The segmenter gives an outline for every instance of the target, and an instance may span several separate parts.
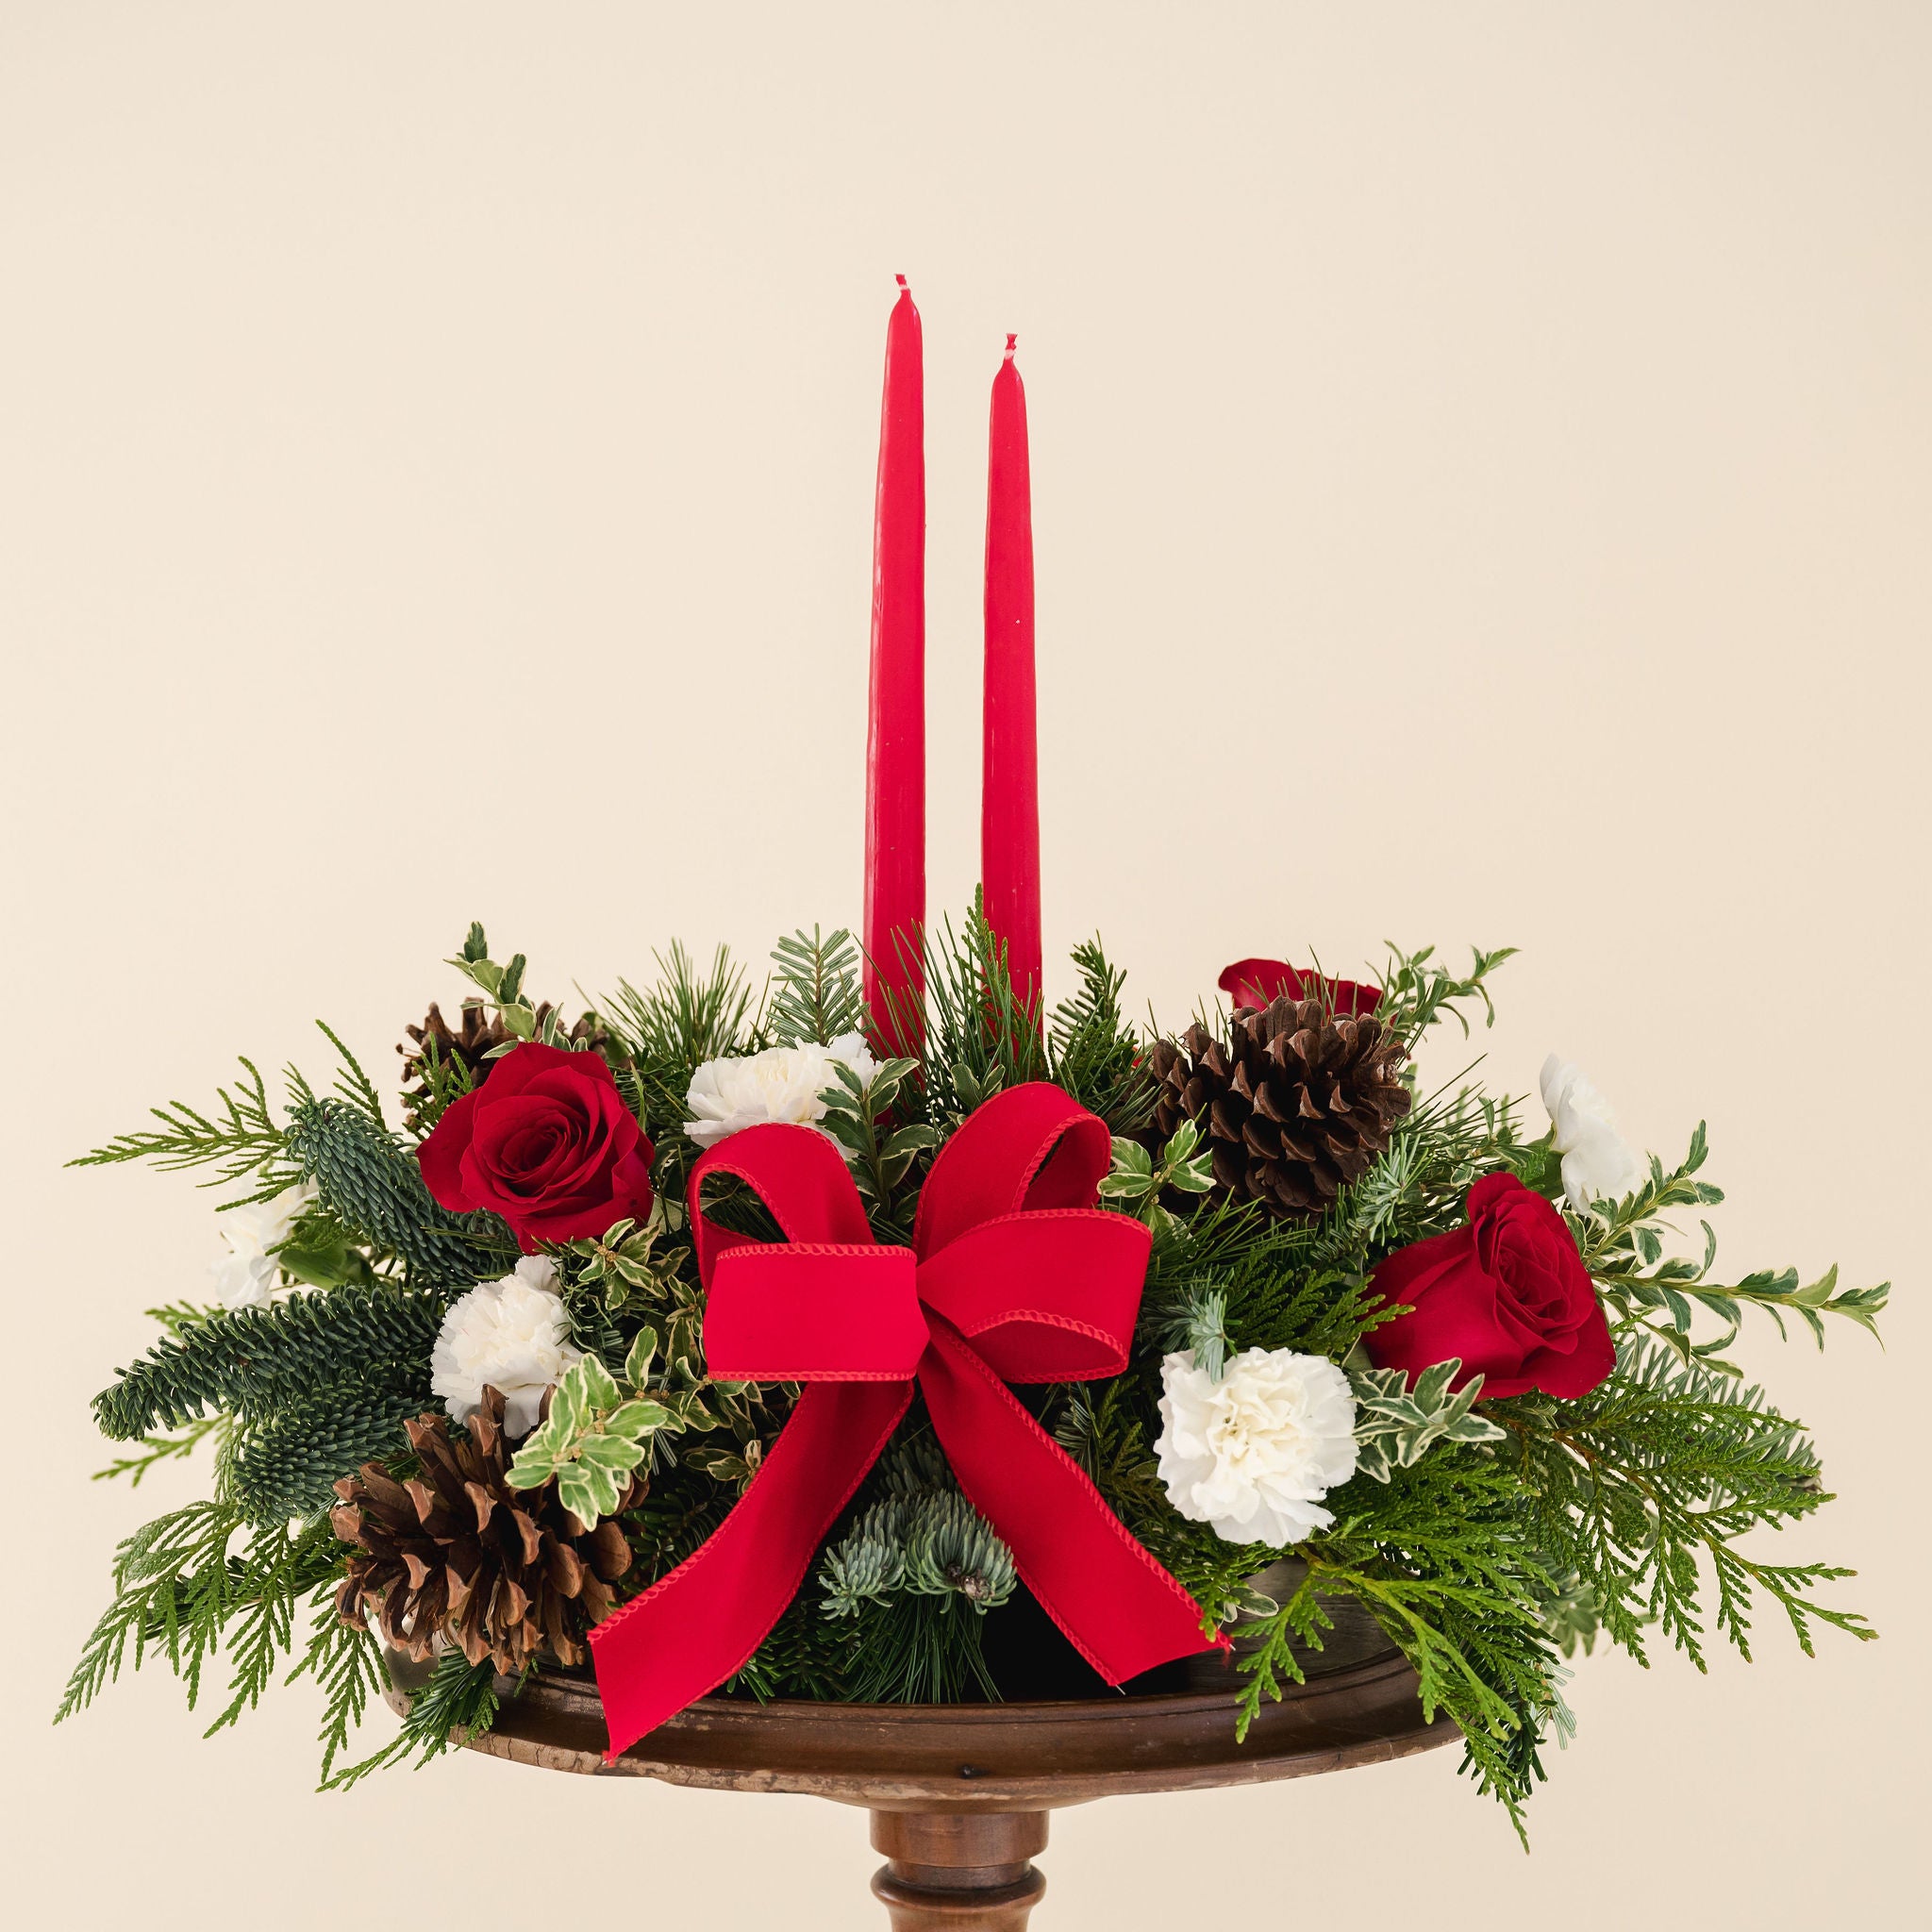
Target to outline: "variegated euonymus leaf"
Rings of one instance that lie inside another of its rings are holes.
[[[1406,1372],[1398,1369],[1353,1371],[1349,1377],[1357,1404],[1357,1471],[1386,1484],[1395,1469],[1410,1467],[1438,1441],[1467,1442],[1500,1440],[1506,1432],[1472,1410],[1480,1395],[1483,1378],[1475,1375],[1461,1391],[1451,1394],[1449,1387],[1462,1368],[1460,1358],[1450,1358],[1424,1371],[1410,1390]]]
[[[1160,1204],[1160,1194],[1170,1187],[1188,1193],[1204,1193],[1213,1186],[1211,1151],[1203,1145],[1199,1127],[1191,1121],[1183,1121],[1162,1148],[1158,1162],[1144,1144],[1124,1137],[1114,1137],[1112,1169],[1098,1184],[1101,1197],[1119,1202],[1152,1226],[1172,1219]]]
[[[525,1439],[506,1479],[512,1488],[534,1489],[555,1477],[560,1500],[588,1528],[616,1510],[639,1464],[648,1456],[654,1432],[681,1425],[670,1407],[637,1393],[648,1374],[654,1349],[644,1334],[633,1347],[625,1368],[630,1391],[624,1390],[596,1357],[587,1356],[568,1372],[554,1391],[548,1418]]]

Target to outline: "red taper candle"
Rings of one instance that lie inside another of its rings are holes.
[[[889,321],[876,491],[869,711],[863,991],[884,1048],[917,1055],[923,1033],[923,931],[924,913],[924,541],[925,525],[922,329],[904,275],[897,277],[900,292]]]
[[[1025,392],[1014,361],[1016,336],[1008,335],[1006,354],[991,389],[984,605],[985,666],[982,816],[982,882],[986,913],[993,933],[1007,947],[1011,982],[1021,1000],[1037,1007],[1042,986],[1036,718],[1034,573]]]

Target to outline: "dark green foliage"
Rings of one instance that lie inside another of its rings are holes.
[[[851,1673],[862,1633],[853,1622],[827,1622],[808,1590],[800,1591],[744,1667],[723,1688],[727,1695],[744,1690],[763,1703],[779,1698],[834,1702],[851,1699]]]
[[[431,1406],[428,1359],[445,1305],[443,1298],[384,1283],[297,1296],[278,1305],[218,1312],[158,1344],[93,1403],[99,1425],[111,1438],[154,1443],[153,1429],[179,1427],[210,1411],[227,1420],[225,1491],[250,1520],[266,1523],[327,1507],[332,1481],[396,1445],[404,1419]]]
[[[464,1286],[508,1271],[518,1257],[515,1242],[497,1217],[486,1214],[458,1215],[440,1207],[429,1194],[414,1155],[404,1150],[369,1113],[342,1099],[309,1097],[292,1107],[286,1145],[303,1178],[313,1182],[326,1209],[380,1253],[396,1256],[408,1267],[411,1280],[424,1287]]]
[[[325,1399],[313,1398],[275,1410],[238,1429],[226,1470],[231,1492],[252,1522],[273,1522],[323,1509],[331,1503],[333,1483],[367,1460],[391,1457],[403,1440],[402,1423],[434,1406],[420,1364],[401,1390],[328,1391]]]
[[[926,963],[925,1099],[931,1120],[948,1133],[995,1091],[1050,1075],[1037,1016],[1022,1003],[1011,983],[1006,950],[988,924],[978,895],[958,935],[948,920],[928,938]]]
[[[1075,946],[1072,958],[1080,977],[1079,991],[1057,1007],[1046,1037],[1052,1079],[1108,1124],[1111,1133],[1127,1138],[1144,1132],[1152,1122],[1157,1090],[1140,1068],[1141,1044],[1135,1026],[1126,1020],[1119,1000],[1126,974],[1110,965],[1097,938]]]
[[[296,1296],[277,1305],[222,1311],[157,1345],[93,1401],[102,1432],[118,1441],[139,1438],[158,1425],[175,1427],[212,1408],[253,1422],[317,1394],[346,1390],[396,1388],[407,1375],[426,1391],[428,1358],[446,1303],[439,1297],[383,1283]]]
[[[621,981],[617,994],[598,1005],[597,1015],[621,1047],[645,1128],[654,1136],[659,1156],[661,1183],[674,1198],[681,1197],[684,1174],[698,1150],[678,1129],[687,1113],[686,1098],[693,1073],[705,1060],[741,1054],[765,1042],[753,1023],[752,997],[741,972],[720,946],[708,974],[701,976],[683,946],[676,944],[658,959],[663,983],[645,992]]]
[[[1714,1586],[1718,1630],[1747,1657],[1753,1593],[1761,1590],[1782,1607],[1803,1649],[1811,1651],[1810,1622],[1816,1618],[1866,1640],[1875,1634],[1859,1615],[1824,1607],[1807,1593],[1818,1584],[1854,1573],[1823,1564],[1774,1565],[1746,1555],[1736,1543],[1752,1529],[1800,1521],[1826,1502],[1817,1455],[1799,1425],[1769,1407],[1762,1392],[1641,1337],[1628,1337],[1610,1380],[1573,1403],[1528,1396],[1491,1406],[1490,1414],[1509,1431],[1499,1458],[1521,1487],[1527,1531],[1558,1578],[1575,1578],[1588,1591],[1606,1635],[1645,1661],[1644,1626],[1650,1623],[1703,1669],[1706,1575]]]
[[[1340,1597],[1357,1600],[1416,1665],[1424,1704],[1462,1727],[1469,1773],[1519,1820],[1550,1730],[1568,1733],[1558,1658],[1604,1635],[1643,1659],[1652,1629],[1704,1664],[1708,1623],[1748,1656],[1754,1601],[1774,1600],[1807,1651],[1818,1621],[1871,1637],[1861,1618],[1817,1603],[1816,1587],[1849,1571],[1763,1562],[1757,1531],[1803,1519],[1826,1500],[1813,1447],[1722,1358],[1747,1307],[1795,1317],[1822,1339],[1828,1315],[1871,1328],[1887,1292],[1766,1271],[1717,1284],[1708,1226],[1702,1261],[1666,1257],[1669,1210],[1712,1203],[1701,1127],[1686,1160],[1620,1202],[1564,1212],[1621,1341],[1617,1373],[1582,1400],[1453,1398],[1449,1365],[1417,1381],[1365,1366],[1361,1340],[1391,1315],[1371,1284],[1387,1253],[1460,1224],[1470,1186],[1502,1169],[1556,1202],[1563,1188],[1551,1136],[1524,1140],[1512,1102],[1445,1089],[1415,1104],[1377,1162],[1312,1226],[1193,1192],[1193,1143],[1150,1144],[1152,1091],[1121,1004],[1123,978],[1094,941],[1074,951],[1078,986],[1046,1024],[1014,997],[1005,956],[978,906],[929,946],[924,1058],[886,1061],[871,1083],[841,1074],[824,1124],[844,1150],[878,1240],[905,1240],[934,1150],[969,1112],[1007,1086],[1049,1076],[1108,1123],[1117,1145],[1103,1206],[1137,1213],[1154,1232],[1132,1369],[1113,1381],[1028,1391],[1024,1399],[1132,1532],[1201,1604],[1206,1625],[1248,1618],[1242,1723],[1304,1672]],[[494,1715],[492,1672],[443,1656],[391,1744],[343,1769],[349,1735],[388,1677],[377,1642],[333,1616],[341,1551],[321,1510],[333,1479],[376,1454],[396,1461],[402,1419],[429,1407],[429,1350],[455,1291],[508,1271],[517,1249],[493,1217],[450,1215],[428,1196],[410,1148],[389,1132],[376,1089],[332,1033],[342,1067],[327,1095],[291,1073],[291,1127],[276,1127],[257,1070],[207,1114],[176,1105],[85,1159],[203,1166],[272,1194],[307,1176],[321,1194],[276,1259],[319,1292],[257,1310],[156,1309],[165,1339],[95,1402],[105,1430],[138,1446],[105,1474],[141,1474],[208,1438],[216,1445],[216,1498],[145,1525],[118,1553],[115,1601],[86,1645],[59,1715],[84,1707],[129,1658],[163,1655],[195,1701],[210,1657],[229,1666],[221,1725],[238,1720],[287,1661],[325,1689],[324,1783],[341,1787],[382,1764],[432,1757]],[[691,1076],[703,1060],[868,1029],[852,936],[813,930],[780,941],[763,1010],[722,949],[704,974],[674,946],[652,991],[625,986],[598,1013],[618,1087],[658,1139],[658,1209],[556,1254],[574,1341],[676,1419],[652,1439],[649,1494],[619,1520],[639,1558],[625,1584],[641,1591],[705,1544],[778,1436],[796,1388],[713,1383],[702,1358],[703,1301],[680,1204],[695,1147],[681,1131]],[[985,1620],[1015,1589],[1010,1552],[957,1490],[919,1407],[835,1529],[815,1574],[729,1688],[758,1696],[928,1701],[996,1695],[980,1646]],[[1324,1500],[1333,1522],[1295,1548],[1307,1575],[1272,1606],[1252,1580],[1286,1551],[1227,1542],[1172,1507],[1158,1471],[1161,1354],[1186,1350],[1212,1374],[1243,1349],[1305,1351],[1345,1364],[1357,1395],[1357,1474]],[[1391,947],[1378,1018],[1411,1043],[1439,1021],[1489,1015],[1488,978],[1508,951],[1477,952],[1464,974]],[[570,1043],[559,1014],[523,992],[524,957],[497,966],[477,925],[456,960],[518,1039]],[[742,1188],[724,1185],[707,1209],[734,1230],[777,1240],[780,1230]],[[428,1119],[469,1077],[430,1063]],[[1693,1336],[1693,1315],[1724,1324],[1713,1341]]]

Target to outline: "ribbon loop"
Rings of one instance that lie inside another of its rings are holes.
[[[1006,1382],[1075,1381],[1113,1376],[1124,1371],[1147,1261],[1149,1239],[1144,1225],[1124,1215],[1089,1210],[1060,1209],[1008,1215],[971,1229],[919,1264],[917,1288],[922,1301],[953,1324]]]
[[[1138,1220],[1096,1208],[1098,1182],[1111,1161],[1107,1126],[1056,1086],[1032,1082],[995,1095],[966,1120],[941,1151],[922,1191],[912,1249],[876,1243],[844,1158],[827,1138],[808,1128],[772,1124],[745,1130],[702,1157],[691,1173],[690,1204],[706,1306],[705,1344],[708,1371],[723,1379],[805,1381],[808,1385],[738,1506],[697,1553],[593,1629],[590,1637],[614,1754],[742,1667],[794,1596],[815,1552],[905,1415],[916,1381],[962,1492],[1008,1542],[1025,1585],[1103,1677],[1115,1684],[1158,1663],[1214,1647],[1198,1607],[1114,1515],[1092,1484],[1010,1392],[1008,1383],[1109,1377],[1125,1370],[1152,1237]],[[703,1213],[704,1184],[723,1174],[746,1183],[787,1237],[774,1243],[720,1228]]]

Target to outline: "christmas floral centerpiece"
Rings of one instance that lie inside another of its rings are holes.
[[[206,1108],[177,1104],[84,1158],[207,1169],[225,1193],[209,1288],[151,1310],[161,1333],[94,1401],[125,1478],[199,1451],[208,1493],[129,1536],[59,1715],[86,1706],[125,1664],[162,1660],[229,1724],[286,1674],[322,1688],[326,1784],[473,1735],[538,1670],[594,1673],[617,1754],[701,1696],[945,1704],[1158,1685],[1177,1670],[1227,1686],[1230,1727],[1314,1670],[1346,1621],[1407,1654],[1425,1709],[1456,1720],[1474,1778],[1517,1814],[1570,1721],[1564,1660],[1581,1647],[1749,1651],[1753,1617],[1772,1606],[1808,1651],[1815,1624],[1873,1634],[1824,1593],[1842,1569],[1772,1561],[1763,1537],[1827,1501],[1813,1445],[1726,1357],[1743,1322],[1872,1327],[1887,1291],[1768,1270],[1725,1277],[1707,1222],[1687,1255],[1683,1217],[1716,1204],[1701,1126],[1681,1160],[1637,1154],[1579,1069],[1552,1056],[1532,1100],[1422,1076],[1431,1030],[1488,1017],[1497,951],[1453,969],[1425,947],[1343,980],[1297,959],[1243,959],[1184,1024],[1138,1027],[1099,942],[1078,948],[1062,998],[1041,993],[1031,708],[1031,545],[1024,509],[1024,413],[1009,356],[995,390],[989,546],[985,891],[958,929],[924,923],[922,720],[905,533],[917,502],[903,471],[918,317],[895,309],[881,469],[866,933],[793,934],[758,975],[671,947],[653,978],[568,1008],[539,998],[475,925],[449,968],[466,983],[454,1026],[437,1005],[407,1035],[400,1093],[385,1094],[332,1032],[330,1082],[290,1070],[278,1092],[252,1064]],[[411,1692],[400,1734],[358,1760],[349,1740],[374,1694]]]
[[[1093,944],[1076,955],[1077,989],[1041,1024],[1012,989],[1001,945],[978,911],[933,949],[922,1053],[879,1052],[848,934],[788,939],[758,990],[722,955],[702,973],[674,948],[652,987],[625,986],[568,1024],[473,932],[455,966],[474,983],[456,1029],[434,1008],[411,1035],[399,1105],[348,1058],[326,1091],[291,1071],[282,1107],[253,1068],[208,1111],[176,1106],[87,1158],[209,1166],[239,1193],[209,1295],[154,1310],[163,1336],[95,1402],[126,1476],[204,1447],[213,1491],[131,1536],[62,1712],[86,1704],[126,1659],[163,1658],[197,1695],[222,1650],[230,1723],[290,1667],[325,1690],[325,1776],[337,1783],[482,1724],[538,1662],[597,1669],[621,1745],[696,1694],[941,1701],[1001,1696],[1004,1619],[1038,1650],[1064,1620],[1064,1695],[1238,1638],[1236,1722],[1317,1661],[1339,1604],[1358,1605],[1416,1664],[1426,1703],[1456,1717],[1485,1788],[1520,1805],[1551,1729],[1567,1730],[1563,1657],[1597,1641],[1704,1654],[1710,1629],[1747,1652],[1754,1598],[1769,1599],[1808,1649],[1814,1620],[1868,1632],[1814,1592],[1842,1571],[1771,1562],[1747,1533],[1806,1518],[1825,1500],[1813,1447],[1724,1357],[1748,1311],[1823,1336],[1833,1318],[1870,1327],[1886,1292],[1762,1271],[1733,1281],[1667,1251],[1673,1211],[1714,1204],[1701,1129],[1681,1162],[1637,1158],[1581,1074],[1553,1058],[1538,1103],[1421,1086],[1414,1066],[1430,1028],[1486,1008],[1496,952],[1459,971],[1397,952],[1373,986],[1252,960],[1224,975],[1234,1003],[1147,1038],[1122,1013],[1122,975]],[[370,1695],[407,1664],[422,1686],[399,1737],[361,1763],[338,1762]],[[1296,1557],[1293,1589],[1270,1601],[1251,1579]]]

